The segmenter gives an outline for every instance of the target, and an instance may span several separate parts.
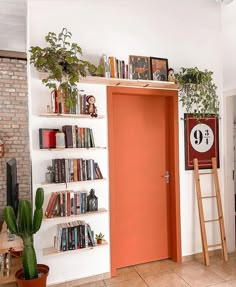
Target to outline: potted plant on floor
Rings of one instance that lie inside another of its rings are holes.
[[[29,51],[31,53],[30,62],[40,72],[45,72],[49,75],[41,81],[48,87],[56,91],[65,98],[65,107],[69,109],[75,106],[79,91],[77,85],[79,81],[80,77],[86,77],[87,73],[94,75],[99,75],[102,71],[100,73],[100,68],[92,64],[88,61],[81,59],[82,53],[81,47],[76,43],[69,43],[72,35],[66,28],[63,28],[61,32],[57,35],[53,32],[49,32],[45,39],[48,45],[47,47],[43,48],[36,46],[32,46]]]
[[[22,257],[22,261],[23,269],[18,270],[15,275],[17,283],[19,287],[46,287],[46,281],[49,271],[49,267],[45,265],[41,264],[37,264],[36,254],[34,247],[33,236],[40,228],[42,220],[43,214],[44,189],[38,188],[36,192],[35,203],[35,210],[32,218],[32,210],[31,203],[27,200],[20,200],[19,205],[17,220],[16,219],[14,211],[12,207],[8,206],[4,208],[4,219],[10,232],[19,236],[22,238],[24,247]]]
[[[217,86],[213,82],[212,76],[214,72],[206,70],[202,71],[195,67],[193,68],[181,68],[179,73],[175,75],[176,83],[178,83],[180,88],[179,92],[180,100],[187,113],[192,113],[196,118],[205,117],[209,115],[214,115],[219,118],[219,102],[218,97],[216,93]]]

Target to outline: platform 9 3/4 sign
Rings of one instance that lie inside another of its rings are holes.
[[[185,114],[185,169],[194,169],[193,161],[194,157],[198,159],[199,169],[207,168],[211,168],[212,164],[211,159],[216,156],[218,168],[219,166],[219,160],[218,137],[218,119],[213,116],[209,116],[208,118],[201,118],[197,119],[190,114]]]

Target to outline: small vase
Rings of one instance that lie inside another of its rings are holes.
[[[54,173],[52,172],[47,172],[45,175],[45,179],[47,183],[53,183],[54,181]]]
[[[103,240],[101,239],[97,239],[97,244],[102,244]]]

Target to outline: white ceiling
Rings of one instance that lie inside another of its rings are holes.
[[[21,52],[25,52],[26,50],[26,0],[0,0],[0,50],[17,51]]]

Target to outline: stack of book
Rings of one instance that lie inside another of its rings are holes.
[[[62,125],[62,130],[65,134],[65,144],[66,148],[91,148],[95,147],[94,136],[93,138],[93,133],[92,129],[88,128],[83,128],[79,127],[76,125],[64,125],[63,127]]]
[[[78,191],[66,190],[64,191],[52,192],[45,212],[45,216],[48,218],[57,217],[62,217],[82,214],[87,212],[87,193],[84,191]]]
[[[88,247],[89,246],[95,246],[94,233],[91,229],[90,225],[83,220],[79,221],[79,220],[67,223],[62,223],[57,225],[57,231],[55,243],[55,248],[56,248],[58,252],[63,251],[79,249]]]
[[[98,179],[102,179],[103,177],[100,169],[98,163],[97,163],[92,159],[67,159],[63,158],[61,159],[54,159],[52,160],[52,164],[54,171],[55,174],[54,179],[55,183],[63,183],[81,181],[93,180]]]

